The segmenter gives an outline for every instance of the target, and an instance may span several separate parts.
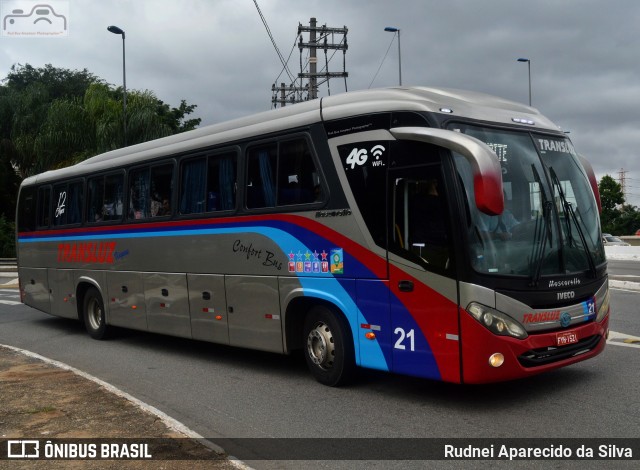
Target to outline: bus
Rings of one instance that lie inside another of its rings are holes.
[[[334,386],[347,382],[360,367],[455,383],[489,383],[526,377],[589,359],[603,352],[608,334],[609,296],[606,261],[599,222],[599,196],[593,170],[561,129],[531,107],[481,93],[423,87],[400,87],[346,93],[322,98],[104,153],[68,167],[29,177],[20,186],[17,210],[17,250],[21,301],[51,315],[80,320],[92,337],[100,340],[119,327],[284,354],[302,350],[311,373],[322,384]]]

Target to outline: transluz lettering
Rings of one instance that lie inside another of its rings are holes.
[[[552,151],[571,154],[575,154],[575,150],[569,141],[559,141],[543,139],[538,139],[539,146],[540,150],[545,151]]]
[[[559,321],[561,312],[558,310],[555,311],[553,311],[534,313],[528,313],[524,314],[523,321],[524,324],[534,323],[554,321]]]
[[[88,243],[60,243],[58,246],[58,262],[65,263],[81,263],[104,264],[114,264],[114,253],[117,242],[90,242]]]

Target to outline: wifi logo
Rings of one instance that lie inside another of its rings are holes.
[[[371,153],[375,158],[375,160],[371,162],[371,166],[384,166],[384,161],[380,159],[384,152],[386,150],[384,146],[380,145],[375,145],[375,146],[371,148]]]
[[[375,145],[375,146],[371,148],[371,154],[377,159],[378,161],[386,149],[385,148],[384,146],[380,145]]]

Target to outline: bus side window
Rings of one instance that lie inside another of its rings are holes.
[[[37,205],[37,193],[35,187],[28,187],[30,188],[25,188],[21,191],[18,206],[18,232],[30,232],[36,230],[37,213],[36,209]]]
[[[165,164],[158,166],[152,167],[151,172],[151,186],[150,184],[151,196],[150,211],[151,217],[171,216],[173,206],[172,199],[173,164]]]
[[[279,150],[278,171],[278,205],[304,204],[313,202],[316,198],[315,192],[321,188],[318,176],[308,143],[305,139],[298,139],[293,141],[283,142],[280,146]]]
[[[66,224],[78,224],[82,222],[82,216],[84,189],[83,182],[78,182],[70,183],[67,188],[69,200],[68,205],[68,210]]]
[[[237,157],[235,151],[222,154],[209,156],[208,161],[206,204],[206,212],[228,210],[235,209],[236,164]]]
[[[205,212],[206,178],[207,178],[206,165],[206,158],[198,158],[181,161],[181,183],[179,212],[182,214],[196,214]]]
[[[320,177],[309,144],[305,138],[299,138],[282,142],[278,144],[270,144],[250,149],[248,156],[248,166],[246,196],[246,208],[256,208],[295,205],[312,203],[323,199]]]
[[[123,174],[118,174],[114,175],[105,176],[103,210],[104,220],[121,220],[123,213],[123,196],[124,178]]]
[[[82,223],[83,192],[83,184],[80,180],[79,182],[67,183],[55,186],[53,193],[53,225],[57,226],[77,224]]]
[[[102,177],[93,178],[89,179],[87,184],[88,202],[88,208],[87,221],[88,223],[95,222],[99,222],[103,220],[103,208],[104,182],[104,178]]]
[[[40,228],[44,228],[48,227],[50,223],[51,199],[51,187],[48,186],[39,188],[38,192],[37,211],[37,226]]]
[[[250,149],[248,153],[248,167],[246,197],[246,208],[253,208],[274,207],[276,200],[276,190],[275,170],[277,167],[277,146],[275,143]]]
[[[124,178],[122,174],[103,176],[90,179],[87,184],[88,200],[88,207],[87,222],[91,223],[105,221],[118,221],[122,219],[123,207],[123,188]]]
[[[149,168],[144,168],[131,171],[129,179],[129,218],[135,220],[143,219],[148,217],[150,212],[149,209],[150,205],[149,194]]]

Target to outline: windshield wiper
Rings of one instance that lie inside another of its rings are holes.
[[[582,244],[583,249],[586,254],[590,273],[594,278],[596,275],[596,266],[592,254],[589,250],[584,232],[579,223],[578,219],[571,203],[566,198],[559,179],[556,173],[551,166],[549,170],[553,182],[553,186],[558,188],[558,192],[564,208],[565,212],[569,217],[571,219],[566,221],[567,225],[567,235],[569,239],[569,246],[572,247],[573,239],[571,228],[571,221],[574,223]]]
[[[532,248],[531,261],[536,263],[531,277],[530,286],[536,287],[540,278],[547,240],[549,241],[550,248],[553,248],[552,233],[549,220],[552,208],[552,202],[547,199],[540,176],[534,164],[531,164],[532,171],[539,188],[542,199],[542,221],[540,224],[540,217],[536,217],[536,225],[534,231],[534,238]],[[542,243],[539,242],[541,235],[543,238]]]

